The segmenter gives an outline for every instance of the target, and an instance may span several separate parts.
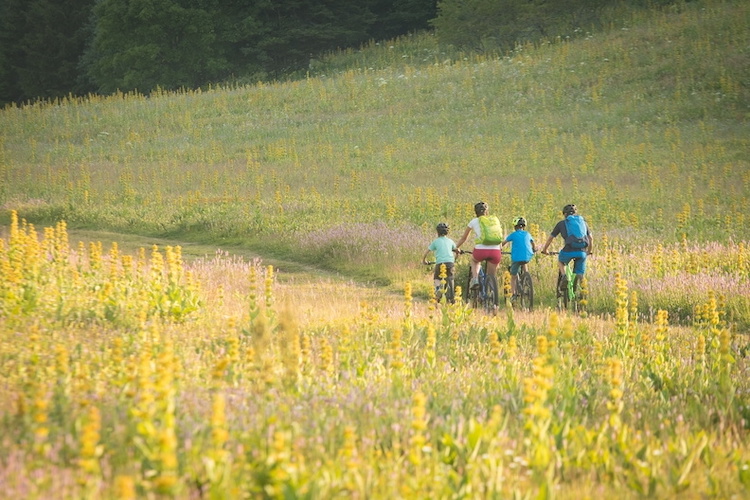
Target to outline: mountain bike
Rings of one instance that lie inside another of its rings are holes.
[[[522,309],[529,311],[533,310],[534,297],[533,281],[531,275],[528,271],[527,267],[528,263],[519,267],[516,284],[516,293],[514,302],[518,303]],[[508,268],[510,271],[510,266]]]
[[[578,276],[574,274],[573,270],[574,260],[572,260],[565,265],[565,274],[558,273],[558,278],[556,288],[557,309],[560,311],[570,310],[576,313],[579,312],[581,299],[580,286]],[[549,255],[558,255],[560,252],[548,252]]]
[[[479,286],[474,288],[471,287],[471,273],[468,274],[467,285],[464,294],[464,298],[472,308],[477,309],[481,308],[490,313],[495,313],[498,306],[498,290],[497,277],[488,275],[486,271],[487,261],[485,260],[480,265],[478,274]],[[473,252],[461,250],[461,254]]]

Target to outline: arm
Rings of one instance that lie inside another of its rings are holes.
[[[554,238],[552,235],[550,235],[543,246],[541,250],[542,255],[543,254],[546,254],[549,246],[552,242]]]
[[[471,231],[472,231],[470,227],[467,227],[464,232],[462,236],[456,244],[456,248],[460,248],[462,244],[466,242]]]
[[[422,257],[422,262],[423,264],[427,264],[427,263],[426,259],[428,255],[428,254],[432,251],[428,248],[425,252]]]

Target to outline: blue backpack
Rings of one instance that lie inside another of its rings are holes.
[[[587,226],[582,216],[578,215],[570,215],[566,217],[565,221],[567,233],[567,237],[565,240],[565,244],[575,249],[582,249],[588,247],[587,232]]]

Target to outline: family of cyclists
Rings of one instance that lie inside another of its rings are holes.
[[[549,254],[548,249],[557,235],[563,239],[564,245],[558,254],[558,281],[565,279],[565,266],[573,260],[573,271],[578,281],[585,275],[587,256],[592,253],[593,239],[588,226],[574,204],[567,204],[562,209],[563,218],[555,225],[541,249],[538,250],[532,236],[526,229],[527,220],[523,217],[514,217],[513,222],[514,231],[505,238],[499,219],[489,213],[489,208],[486,202],[479,202],[474,205],[475,216],[468,223],[460,239],[455,243],[448,235],[450,228],[444,221],[436,225],[437,237],[428,246],[422,257],[422,263],[427,264],[427,256],[432,252],[435,258],[434,285],[439,299],[444,279],[446,298],[449,302],[454,303],[454,271],[456,256],[462,253],[461,246],[473,236],[474,247],[471,253],[471,276],[470,287],[479,287],[479,270],[483,261],[487,261],[486,272],[488,279],[495,280],[496,291],[497,268],[501,261],[502,247],[511,244],[510,267],[512,301],[517,295],[517,277],[520,269],[525,267],[537,251],[545,255]]]

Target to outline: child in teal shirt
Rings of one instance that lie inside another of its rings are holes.
[[[430,243],[422,258],[422,264],[428,264],[426,259],[430,251],[434,253],[436,262],[434,272],[435,298],[439,301],[444,290],[446,298],[450,303],[454,303],[454,275],[455,255],[458,251],[455,242],[447,236],[449,229],[448,224],[441,222],[436,227],[438,237]],[[440,275],[443,267],[445,267],[445,275],[442,279]],[[445,288],[443,285],[443,279],[445,279]]]
[[[512,221],[515,231],[509,234],[502,244],[503,247],[510,242],[512,246],[511,251],[511,265],[509,270],[511,275],[511,288],[514,299],[517,295],[517,289],[518,273],[521,266],[525,266],[531,259],[536,251],[537,251],[532,236],[525,230],[526,224],[526,220],[522,217],[517,217]]]

